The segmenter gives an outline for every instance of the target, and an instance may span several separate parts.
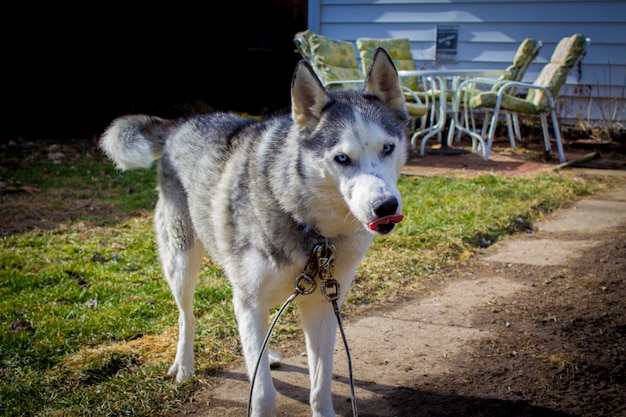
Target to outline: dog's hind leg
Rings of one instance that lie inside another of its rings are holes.
[[[155,212],[155,227],[159,249],[159,253],[164,273],[178,307],[179,311],[179,337],[175,360],[167,374],[181,381],[192,375],[194,371],[194,353],[193,349],[195,332],[195,318],[193,312],[193,300],[204,249],[201,243],[196,237],[188,211],[186,197],[180,184],[169,184],[161,182],[160,187],[160,193]]]
[[[310,393],[310,403],[313,417],[335,417],[332,401],[331,385],[332,381],[333,355],[338,325],[333,308],[330,302],[316,294],[312,294],[299,303],[302,320],[302,324],[305,335],[311,388]]]

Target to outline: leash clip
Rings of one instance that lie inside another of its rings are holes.
[[[317,285],[315,279],[309,275],[305,272],[301,272],[295,279],[295,286],[297,294],[307,295],[312,293],[315,289]]]
[[[338,281],[333,279],[328,280],[324,281],[320,284],[320,288],[322,293],[327,300],[334,303],[339,299],[340,293],[340,285]]]
[[[324,243],[317,245],[314,249],[315,256],[316,260],[316,270],[317,274],[322,281],[324,281],[332,279],[334,272],[334,257],[336,250],[335,246],[326,240]]]

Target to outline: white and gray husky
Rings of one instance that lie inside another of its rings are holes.
[[[114,120],[101,139],[102,150],[123,170],[149,167],[158,158],[158,199],[154,221],[162,267],[179,309],[179,337],[175,360],[168,373],[180,382],[193,374],[195,321],[192,304],[202,258],[205,248],[222,268],[232,284],[234,306],[248,374],[252,378],[269,326],[269,312],[304,285],[294,283],[306,270],[312,251],[324,241],[335,249],[332,276],[341,292],[337,295],[339,306],[352,282],[357,267],[375,236],[388,234],[402,218],[401,199],[397,186],[400,171],[406,160],[408,118],[396,69],[385,50],[378,48],[362,89],[326,90],[308,63],[302,61],[296,66],[291,89],[291,113],[259,121],[231,114],[217,113],[173,120],[143,115],[124,116]],[[338,324],[333,307],[323,291],[307,291],[296,299],[305,336],[311,386],[310,403],[314,416],[334,416],[331,391],[333,353]],[[276,414],[276,394],[270,371],[270,352],[261,357],[250,404],[253,416],[271,416]]]

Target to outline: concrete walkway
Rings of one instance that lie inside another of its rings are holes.
[[[349,324],[346,331],[352,358],[355,387],[359,415],[392,416],[392,408],[380,407],[389,393],[397,387],[408,386],[417,379],[445,374],[453,366],[456,358],[463,353],[462,347],[485,336],[489,329],[474,327],[470,312],[495,300],[511,296],[525,286],[522,281],[496,275],[492,276],[461,276],[448,280],[449,284],[427,297],[399,306],[396,310],[379,312]],[[612,190],[583,199],[571,207],[557,212],[535,225],[535,232],[499,242],[484,251],[479,261],[504,265],[517,264],[540,265],[566,265],[568,261],[584,254],[585,249],[599,243],[618,227],[626,224],[626,171],[605,171],[600,174],[620,176],[625,180]],[[275,383],[279,393],[278,408],[280,416],[310,416],[308,401],[308,375],[306,358],[302,355],[284,358],[282,366],[273,372]],[[207,407],[202,408],[202,414],[208,416],[245,416],[249,386],[242,367],[214,381],[216,385],[203,394]],[[334,367],[336,376],[333,384],[334,402],[338,416],[352,416],[346,356],[340,336],[338,335]],[[188,409],[185,415],[195,415]]]

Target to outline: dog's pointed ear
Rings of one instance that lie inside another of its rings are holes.
[[[396,68],[387,52],[383,48],[379,47],[374,52],[371,65],[365,81],[365,91],[378,97],[384,103],[391,108],[405,110],[405,103]]]
[[[291,107],[292,117],[295,123],[300,129],[306,127],[313,127],[320,121],[322,110],[330,100],[327,92],[314,72],[312,68],[306,61],[303,60],[298,63],[292,80],[291,95],[291,99],[292,103]]]

